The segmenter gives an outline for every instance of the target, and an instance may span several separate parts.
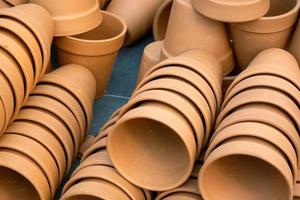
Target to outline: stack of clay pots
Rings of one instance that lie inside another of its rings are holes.
[[[212,136],[206,155],[206,159],[199,175],[199,186],[204,199],[212,200],[227,199],[235,200],[246,199],[264,200],[267,199],[282,199],[291,200],[293,196],[293,187],[296,182],[298,172],[300,153],[300,141],[299,137],[300,123],[300,112],[299,108],[300,102],[300,70],[296,60],[293,56],[286,51],[281,49],[269,49],[260,53],[250,64],[247,69],[238,76],[229,87],[222,105],[222,109],[216,121],[216,130]]]
[[[27,4],[9,8],[4,8],[0,10],[0,25],[1,29],[0,34],[0,58],[1,62],[0,67],[0,82],[1,87],[0,92],[1,99],[0,108],[0,132],[3,132],[11,121],[15,118],[19,110],[28,97],[30,92],[44,73],[49,62],[50,56],[50,48],[53,36],[53,23],[50,15],[45,9],[39,6],[31,4]]]
[[[206,144],[210,136],[210,132],[221,103],[221,93],[222,71],[221,65],[218,59],[210,53],[195,49],[182,54],[177,57],[168,59],[158,64],[149,71],[141,82],[137,87],[128,103],[115,113],[113,118],[108,122],[106,126],[110,133],[108,135],[108,151],[113,164],[120,174],[133,184],[145,189],[157,191],[164,191],[176,188],[185,182],[189,177],[191,173],[195,162],[198,158],[201,150]]]
[[[48,200],[53,199],[57,188],[71,167],[72,163],[85,136],[91,122],[92,103],[95,97],[95,80],[92,74],[88,70],[81,66],[77,65],[69,65],[63,67],[44,76],[41,81],[33,91],[13,123],[8,128],[0,139],[0,161],[1,199],[35,199]]]

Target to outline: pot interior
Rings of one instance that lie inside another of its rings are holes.
[[[266,15],[264,16],[269,17],[275,16],[282,15],[289,12],[290,11],[297,5],[297,1],[299,0],[270,0],[270,9]]]

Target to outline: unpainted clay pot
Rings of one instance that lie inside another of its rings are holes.
[[[130,45],[132,44],[144,36],[147,32],[151,30],[153,20],[156,12],[159,7],[163,2],[163,0],[154,0],[145,2],[137,0],[127,0],[126,4],[121,0],[111,0],[111,1],[106,10],[109,12],[113,13],[118,16],[124,21],[127,26],[128,30],[127,31],[125,40],[124,45]],[[128,12],[133,11],[135,12]]]
[[[95,143],[94,144],[93,143],[91,147],[86,150],[82,156],[81,161],[83,161],[88,157],[96,152],[100,151],[101,150],[106,149],[107,143],[107,137],[105,137]]]
[[[114,168],[102,165],[103,166],[99,165],[97,166],[93,166],[87,167],[81,170],[74,174],[64,187],[62,193],[64,193],[73,185],[79,182],[83,181],[88,178],[93,178],[97,179],[104,180],[116,186],[126,194],[131,198],[129,199],[134,199],[145,200],[145,197],[143,191],[139,188],[130,183],[125,179],[121,176],[118,173]]]
[[[6,77],[1,71],[0,73],[0,86],[1,84],[0,93],[0,97],[3,104],[3,105],[5,116],[1,116],[3,117],[4,126],[4,130],[8,125],[11,119],[15,108],[14,105],[14,95],[12,86],[11,86],[9,81]]]
[[[169,20],[171,12],[173,1],[174,0],[165,0],[160,6],[156,12],[153,22],[153,36],[156,41],[164,40],[166,33]]]
[[[132,200],[129,196],[116,186],[115,185],[104,180],[92,178],[90,179],[85,179],[82,181],[74,185],[62,195],[61,200],[75,200],[84,199],[88,200],[103,199],[113,199]]]
[[[215,149],[206,160],[200,172],[198,182],[199,188],[204,199],[216,200],[219,199],[232,199],[230,200],[251,199],[262,200],[275,198],[282,199],[291,200],[293,195],[293,177],[287,162],[277,149],[270,144],[261,140],[253,138],[237,138],[224,143]],[[224,188],[224,183],[228,187]]]
[[[5,134],[1,137],[0,142],[0,148],[3,149],[3,148],[13,150],[25,155],[26,156],[34,162],[42,169],[43,173],[47,178],[49,183],[52,198],[54,197],[56,189],[57,189],[59,183],[59,179],[60,177],[58,168],[54,159],[51,155],[46,148],[36,141],[25,136],[20,135],[16,134]]]
[[[209,157],[213,150],[222,144],[222,142],[230,140],[231,138],[244,137],[257,138],[264,141],[268,142],[276,147],[280,151],[282,155],[284,155],[289,164],[291,172],[292,171],[295,182],[296,182],[298,163],[298,159],[295,151],[292,145],[287,137],[275,128],[266,124],[257,122],[240,122],[242,123],[237,123],[227,127],[222,130],[216,134],[212,140],[206,153],[206,159]]]
[[[44,110],[44,112],[52,114],[55,118],[60,120],[68,130],[68,133],[72,139],[72,144],[74,145],[75,151],[75,155],[76,155],[80,147],[82,139],[83,134],[80,133],[79,125],[78,124],[74,116],[73,115],[63,104],[48,96],[38,95],[34,95],[29,98],[27,102],[25,103],[24,108],[31,108],[40,109]],[[71,163],[69,163],[68,168],[69,169],[70,169]]]
[[[67,36],[79,34],[90,30],[96,27],[101,23],[103,18],[99,10],[99,4],[98,0],[88,0],[84,1],[80,0],[67,0],[63,1],[57,0],[53,1],[41,0],[30,0],[30,2],[41,6],[48,10],[51,15],[54,22],[55,28],[54,36]]]
[[[50,73],[45,75],[39,82],[42,83],[53,84],[62,87],[75,97],[80,104],[83,109],[86,116],[88,122],[87,125],[87,132],[89,129],[92,121],[93,115],[93,108],[92,108],[95,97],[96,89],[96,82],[94,77],[91,72],[84,67],[76,64],[68,64],[57,69]]]
[[[6,2],[12,5],[13,6],[15,6],[23,4],[29,3],[29,0],[3,0]]]
[[[252,21],[257,19],[265,15],[269,11],[270,7],[270,0],[259,0],[255,1],[247,0],[241,1],[237,0],[231,1],[226,1],[200,0],[191,0],[194,7],[198,12],[207,17],[213,19],[217,21],[230,22],[243,22]]]
[[[58,48],[58,61],[60,65],[71,64],[75,63],[84,66],[92,72],[96,79],[97,89],[96,94],[96,98],[99,98],[104,95],[106,87],[107,87],[117,55],[119,50],[123,44],[126,31],[126,25],[120,18],[113,14],[103,11],[98,11],[101,12],[104,18],[102,24],[94,29],[88,32],[78,35],[66,37],[63,37],[55,39],[55,43]]]
[[[163,191],[175,188],[184,183],[188,178],[192,170],[196,155],[196,145],[191,128],[181,114],[170,106],[156,102],[144,103],[138,107],[127,112],[117,123],[115,127],[108,136],[108,141],[107,146],[110,157],[118,172],[124,177],[132,183],[140,187],[150,190],[159,191]],[[163,146],[163,150],[159,149]]]
[[[44,174],[40,167],[33,161],[23,154],[16,151],[11,150],[7,149],[1,149],[0,152],[0,166],[1,177],[0,198],[8,200],[22,199],[27,200],[47,200],[51,199],[51,194],[49,185],[47,179]]]
[[[296,0],[289,0],[285,1],[277,0],[272,0],[270,5],[270,9],[265,16],[253,21],[240,23],[235,23],[231,24],[231,29],[233,40],[234,48],[238,66],[243,69],[246,68],[251,61],[257,54],[266,49],[273,48],[279,48],[284,49],[287,45],[289,39],[293,29],[293,25],[296,23],[299,10],[300,6],[300,1]]]
[[[51,132],[39,125],[31,122],[25,121],[16,121],[10,125],[5,132],[7,134],[11,133],[12,134],[17,134],[32,138],[33,139],[37,141],[45,147],[47,148],[47,149],[51,154],[55,160],[59,170],[60,178],[59,180],[61,181],[66,173],[66,164],[67,164],[64,151],[62,146],[61,144],[57,139]]]
[[[162,48],[162,58],[168,58],[176,56],[186,51],[193,49],[202,49],[211,53],[217,56],[217,59],[221,62],[224,76],[226,75],[233,69],[234,65],[234,61],[232,52],[227,34],[225,27],[223,23],[212,20],[201,15],[193,8],[191,0],[174,0],[167,30],[164,44]]]
[[[137,79],[137,85],[142,80],[144,76],[150,68],[154,66],[160,62],[161,58],[160,59],[161,54],[161,50],[163,43],[163,41],[157,41],[151,43],[145,47],[140,65],[140,67]]]
[[[29,121],[35,123],[37,123],[52,132],[52,134],[56,136],[60,141],[63,145],[64,150],[66,158],[67,158],[68,166],[70,166],[76,154],[71,135],[68,131],[67,127],[65,127],[64,123],[59,119],[55,117],[56,116],[50,113],[45,110],[33,108],[24,108],[22,109],[21,109],[16,119],[17,120]]]
[[[54,31],[54,24],[50,15],[43,7],[33,4],[25,4],[17,6],[11,8],[1,9],[0,16],[10,18],[15,20],[21,22],[27,26],[34,34],[38,41],[43,54],[43,61],[42,74],[43,74],[50,60],[51,47]]]

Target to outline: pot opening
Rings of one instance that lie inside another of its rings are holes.
[[[18,173],[12,170],[5,167],[0,167],[0,175],[1,173],[0,180],[0,199],[5,200],[14,200],[18,199],[29,200],[38,200],[40,199],[38,193],[32,184],[24,177]]]
[[[232,155],[220,158],[219,158],[208,166],[202,176],[202,180],[205,184],[201,186],[211,200],[223,199],[238,200],[244,199],[247,200],[286,199],[289,195],[289,187],[284,177],[276,168],[265,161],[255,157],[244,155]]]
[[[266,15],[265,16],[265,17],[269,17],[282,15],[289,12],[296,7],[297,3],[297,0],[271,0],[270,3],[270,9]]]
[[[165,125],[157,121],[143,118],[136,118],[124,122],[117,126],[113,132],[116,134],[110,134],[110,146],[109,153],[114,163],[120,171],[140,186],[148,186],[163,187],[166,185],[172,185],[182,180],[182,178],[189,170],[190,161],[186,147],[182,140],[175,132]]]

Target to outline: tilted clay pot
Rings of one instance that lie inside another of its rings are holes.
[[[137,79],[137,84],[142,80],[144,76],[150,68],[154,66],[160,62],[161,58],[160,59],[161,54],[161,50],[163,43],[163,41],[157,41],[151,43],[144,48],[143,56],[140,65],[140,67]]]
[[[155,0],[144,2],[146,1],[132,0],[127,0],[126,4],[121,0],[111,0],[111,1],[106,10],[109,12],[113,13],[120,17],[124,21],[128,28],[126,35],[125,41],[124,45],[131,45],[145,35],[149,31],[151,30],[153,19],[158,8],[163,2],[163,0]],[[135,12],[128,12],[133,11]]]
[[[107,144],[107,137],[104,137],[104,138],[100,140],[93,144],[92,145],[91,147],[86,150],[82,156],[81,161],[83,161],[88,157],[96,152],[97,152],[104,149],[105,151]]]
[[[42,0],[30,0],[30,2],[41,6],[48,10],[51,15],[55,25],[55,29],[54,36],[66,36],[79,34],[90,30],[101,24],[103,18],[101,14],[98,10],[99,10],[99,5],[98,0],[88,0],[84,1],[80,0],[67,0],[63,1],[57,0],[52,1]]]
[[[43,54],[43,61],[42,74],[43,74],[50,60],[50,53],[54,30],[54,25],[50,15],[45,9],[40,6],[33,4],[24,4],[12,8],[6,9],[1,9],[0,16],[4,17],[8,17],[21,22],[27,26],[34,34],[36,38],[37,38]]]
[[[164,40],[166,33],[169,20],[173,2],[173,0],[165,0],[160,6],[156,12],[153,22],[153,36],[156,41]]]
[[[78,101],[83,109],[86,116],[88,122],[87,125],[87,132],[89,129],[92,121],[93,115],[93,108],[92,108],[95,97],[96,89],[96,82],[94,77],[89,70],[82,66],[74,64],[70,64],[61,67],[46,75],[40,80],[40,83],[44,83],[57,85],[62,87],[70,93],[75,97],[76,97]]]
[[[44,174],[40,167],[33,162],[33,161],[23,154],[19,153],[19,152],[7,149],[0,149],[0,170],[1,174],[0,183],[0,198],[10,200],[18,199],[31,200],[37,200],[41,199],[46,200],[51,199],[51,194],[49,185],[47,179]]]
[[[36,141],[25,136],[20,135],[16,134],[5,134],[1,137],[0,142],[0,148],[4,149],[2,148],[13,150],[25,155],[39,166],[43,171],[43,173],[47,178],[48,179],[52,198],[54,197],[56,189],[57,189],[59,182],[60,175],[55,161],[53,157],[51,155],[46,148]]]
[[[213,151],[205,162],[200,172],[198,182],[201,193],[204,199],[216,200],[219,199],[229,199],[233,200],[248,199],[252,199],[261,200],[277,198],[280,199],[292,200],[293,192],[293,177],[286,160],[284,158],[277,149],[268,143],[254,138],[238,138],[236,139],[227,141]],[[270,188],[267,191],[264,187]],[[224,183],[228,187],[224,188]],[[239,173],[236,173],[238,169]]]
[[[14,96],[13,89],[10,84],[10,83],[2,72],[0,72],[0,86],[1,84],[0,93],[0,97],[3,104],[3,105],[5,116],[2,116],[4,120],[3,119],[4,125],[4,129],[7,127],[10,121],[14,111]]]
[[[23,4],[29,3],[29,0],[3,0],[6,2],[12,5],[13,6],[15,6]]]
[[[257,54],[266,49],[273,48],[280,48],[284,49],[287,45],[290,35],[293,29],[293,26],[297,20],[297,18],[300,6],[300,1],[296,0],[288,0],[286,1],[276,0],[271,1],[270,9],[266,15],[256,20],[250,22],[238,23],[231,24],[231,29],[237,64],[240,68],[244,69],[251,61]]]
[[[265,15],[269,11],[270,7],[270,0],[261,0],[255,1],[247,0],[243,1],[235,0],[230,2],[226,1],[200,0],[192,0],[193,5],[198,12],[207,17],[218,21],[229,22],[241,22],[252,21],[257,19]]]
[[[115,185],[104,180],[92,178],[90,179],[86,179],[74,185],[62,195],[61,200],[69,200],[88,199],[113,199],[132,200],[129,196],[116,186]]]
[[[196,145],[191,128],[181,114],[173,108],[161,103],[151,102],[142,104],[142,105],[126,113],[117,123],[114,129],[108,136],[108,150],[110,157],[118,172],[124,177],[132,183],[136,185],[149,190],[162,191],[177,187],[185,182],[192,171],[196,155]],[[163,146],[163,150],[159,149]]]
[[[102,13],[104,19],[101,25],[90,31],[76,36],[63,37],[55,39],[55,43],[58,48],[58,61],[60,65],[71,64],[75,63],[84,66],[92,72],[96,79],[97,87],[96,96],[97,98],[101,97],[104,93],[109,81],[116,58],[119,50],[123,44],[126,31],[126,25],[120,18],[113,14],[103,11],[98,11]]]
[[[216,55],[222,64],[223,74],[226,75],[233,69],[234,65],[234,61],[232,52],[225,27],[223,23],[212,20],[201,15],[194,9],[192,5],[191,0],[174,0],[173,6],[165,38],[165,41],[162,50],[162,57],[167,58],[177,56],[182,53],[189,50],[194,49],[202,49]]]

